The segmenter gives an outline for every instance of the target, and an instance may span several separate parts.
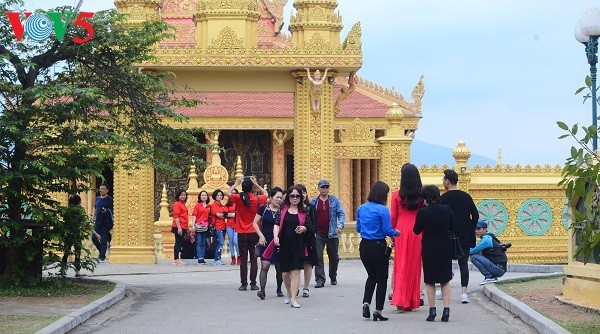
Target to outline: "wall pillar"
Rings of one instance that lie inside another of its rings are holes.
[[[361,199],[361,177],[362,173],[361,166],[361,161],[357,159],[353,159],[352,162],[353,177],[352,181],[353,189],[352,193],[353,205],[356,209],[362,204]],[[354,212],[348,216],[347,220],[356,220],[356,212]]]
[[[342,203],[344,210],[346,213],[347,220],[352,220],[354,209],[352,192],[353,192],[352,185],[353,187],[352,172],[352,160],[348,159],[338,159],[338,180],[339,198]]]
[[[115,205],[114,216],[115,221],[109,259],[110,263],[131,264],[152,264],[156,263],[154,240],[154,202],[152,198],[148,198],[148,194],[154,194],[154,170],[148,166],[144,166],[132,171],[126,171],[120,168],[116,168],[114,174],[114,201]]]
[[[400,188],[400,172],[403,164],[410,161],[410,146],[412,142],[412,138],[406,136],[402,125],[403,113],[402,109],[394,102],[386,114],[386,118],[391,127],[387,129],[385,136],[378,138],[377,141],[381,144],[382,150],[382,156],[380,170],[380,179],[388,184],[391,190]]]
[[[369,191],[370,193],[371,183],[371,176],[370,163],[368,159],[362,159],[361,161],[360,159],[361,167],[361,203],[365,203],[368,197]]]
[[[286,165],[285,147],[286,131],[282,130],[271,130],[272,138],[272,150],[271,155],[272,159],[271,170],[271,187],[278,186],[285,190],[286,180],[285,163]]]
[[[312,108],[312,103],[311,91],[314,91],[314,85],[306,76],[306,70],[292,74],[296,80],[294,126],[294,184],[301,183],[307,186],[310,198],[316,196],[318,192],[316,185],[320,179],[327,179],[333,181],[334,173],[333,169],[334,161],[333,151],[334,135],[334,119],[333,86],[326,77],[320,86],[317,109]],[[335,187],[330,190],[335,195]],[[329,70],[328,75],[334,75]]]

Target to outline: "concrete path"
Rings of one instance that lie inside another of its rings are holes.
[[[106,263],[100,265],[91,279],[106,279],[125,283],[127,295],[119,302],[75,328],[69,333],[172,333],[176,332],[187,333],[366,333],[376,330],[381,331],[412,333],[469,333],[480,332],[483,327],[486,334],[501,333],[538,333],[535,329],[488,299],[478,284],[483,278],[478,271],[471,271],[471,281],[469,293],[471,300],[470,304],[459,304],[460,285],[458,275],[452,281],[452,299],[450,322],[444,323],[440,322],[442,307],[438,300],[438,316],[433,323],[425,321],[428,311],[427,305],[413,312],[400,313],[387,303],[383,313],[391,319],[386,322],[374,322],[361,317],[362,297],[366,273],[359,260],[343,260],[339,265],[338,286],[331,286],[328,281],[324,288],[315,289],[312,282],[309,298],[298,297],[301,308],[295,309],[283,304],[283,298],[275,297],[274,268],[270,269],[266,300],[260,300],[256,295],[256,291],[239,291],[239,268],[235,266],[200,266],[192,262],[187,266],[176,266],[167,261],[162,261],[155,265],[117,265]],[[508,272],[503,279],[535,275],[539,274]]]

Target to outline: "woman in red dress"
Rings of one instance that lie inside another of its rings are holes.
[[[392,193],[390,212],[393,228],[401,232],[399,236],[395,238],[395,247],[391,304],[396,306],[400,311],[411,311],[420,307],[420,291],[422,262],[421,257],[421,235],[416,235],[413,231],[417,212],[424,206],[420,195],[422,184],[418,168],[412,164],[408,163],[403,165],[401,173],[400,189]]]

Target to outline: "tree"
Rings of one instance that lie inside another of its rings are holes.
[[[28,277],[27,269],[38,252],[29,246],[40,241],[40,235],[28,232],[32,225],[44,229],[45,256],[54,261],[52,248],[61,242],[61,213],[65,205],[53,198],[52,194],[63,193],[74,194],[90,190],[92,176],[99,177],[106,164],[115,161],[118,168],[132,169],[143,164],[149,164],[161,171],[174,172],[182,161],[190,162],[194,151],[200,147],[191,130],[175,130],[167,123],[182,122],[186,119],[172,109],[178,106],[194,106],[199,102],[175,98],[176,88],[169,73],[143,72],[137,64],[153,59],[153,47],[163,39],[171,37],[169,25],[159,21],[147,22],[141,27],[127,27],[124,16],[113,10],[97,12],[89,21],[93,27],[94,37],[87,42],[79,45],[73,42],[74,37],[85,38],[90,32],[72,24],[68,25],[62,43],[53,35],[43,42],[28,40],[17,41],[6,13],[23,5],[22,0],[5,0],[0,5],[0,144],[6,148],[0,148],[0,251],[0,264],[5,263],[0,282],[12,284],[24,284],[41,277]],[[73,10],[69,7],[60,7],[51,11],[61,12],[63,21],[67,19],[66,12]]]
[[[562,135],[560,139],[569,137],[575,139],[577,144],[571,147],[570,155],[566,160],[562,173],[562,179],[558,185],[565,186],[567,199],[579,198],[578,202],[571,218],[577,245],[575,257],[581,256],[584,264],[593,259],[596,263],[600,263],[600,188],[600,155],[589,146],[593,138],[598,138],[598,129],[595,125],[585,126],[580,126],[576,124],[569,126],[563,122],[557,121],[558,126],[567,133]],[[576,95],[592,89],[592,82],[589,75],[585,79],[586,86],[580,88],[576,91]],[[584,104],[590,97],[589,93],[583,97]],[[583,132],[583,136],[578,132],[580,128]]]

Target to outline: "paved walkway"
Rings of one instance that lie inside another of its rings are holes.
[[[310,298],[299,297],[300,309],[295,309],[283,304],[283,298],[275,297],[274,278],[274,268],[270,269],[266,300],[259,300],[255,291],[238,292],[239,280],[239,268],[235,266],[198,265],[192,262],[187,266],[176,266],[167,261],[161,261],[155,265],[121,265],[101,263],[90,279],[105,279],[119,282],[121,289],[125,287],[125,297],[112,306],[73,329],[70,333],[120,333],[124,332],[167,333],[178,332],[201,333],[279,333],[283,331],[294,333],[318,332],[339,333],[360,333],[383,330],[419,333],[426,331],[432,333],[459,333],[478,332],[484,325],[486,334],[501,333],[538,333],[535,329],[490,300],[478,284],[483,278],[478,271],[471,271],[470,304],[459,304],[460,285],[457,273],[452,281],[452,299],[450,320],[447,324],[439,321],[442,309],[441,301],[438,301],[438,317],[434,323],[424,321],[429,310],[427,305],[413,312],[400,313],[387,304],[383,313],[391,319],[386,322],[374,322],[361,317],[361,303],[366,273],[359,260],[344,260],[340,262],[337,286],[326,285],[323,289],[314,289],[314,281],[311,285]],[[503,279],[538,275],[541,273],[508,272]],[[531,271],[548,271],[543,267],[525,267]],[[45,332],[60,332],[60,327],[51,327]]]

